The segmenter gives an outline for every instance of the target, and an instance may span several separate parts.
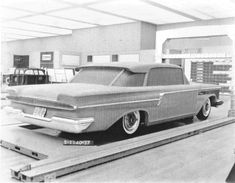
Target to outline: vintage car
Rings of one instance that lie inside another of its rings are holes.
[[[23,85],[42,84],[46,84],[49,83],[49,77],[47,73],[46,73],[44,69],[34,68],[15,68],[13,73],[7,75],[6,80],[5,78],[6,83],[10,86]]]
[[[182,68],[175,65],[165,64],[149,64],[131,63],[127,64],[115,63],[110,64],[88,65],[82,66],[77,68],[78,73],[69,83],[63,84],[54,84],[30,86],[19,86],[10,88],[8,97],[11,101],[11,105],[4,109],[9,113],[16,116],[16,118],[23,122],[67,132],[74,133],[79,133],[99,131],[104,131],[117,124],[121,133],[128,135],[133,135],[142,127],[162,123],[173,120],[187,118],[191,118],[196,115],[201,121],[207,119],[211,110],[211,106],[217,106],[223,103],[219,98],[220,87],[216,85],[202,84],[190,84],[184,75]]]

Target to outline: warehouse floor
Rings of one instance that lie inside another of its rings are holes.
[[[224,182],[234,162],[235,157],[234,153],[235,125],[233,124],[207,132],[203,134],[192,137],[140,153],[115,161],[101,165],[76,173],[71,174],[61,178],[57,181],[66,182],[80,181],[83,182],[101,182],[106,181],[110,182],[114,180],[117,181],[131,181],[144,182],[148,181],[161,182]]]
[[[187,182],[191,181],[196,182],[224,182],[234,162],[235,157],[234,153],[235,125],[231,124],[205,133],[182,140],[137,154],[101,165],[79,172],[67,175],[58,179],[59,182],[88,181],[96,182],[99,181],[136,181],[140,182],[145,181],[159,181],[170,182],[174,181]],[[1,148],[1,179],[8,181],[17,181],[10,178],[10,168],[20,164],[29,163],[35,160],[3,148]],[[222,96],[221,99],[225,101],[224,105],[213,109],[211,113],[210,120],[226,117],[229,106],[230,96]],[[185,125],[184,122],[179,121],[169,125],[159,125],[147,130],[146,133],[150,133],[175,127]],[[11,125],[18,122],[9,119],[5,116],[2,120],[2,125]],[[125,139],[109,139],[103,143],[112,143],[112,141],[123,140]],[[199,122],[196,118],[194,122]],[[94,133],[91,137],[95,137]]]

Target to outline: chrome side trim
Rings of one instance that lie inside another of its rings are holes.
[[[16,103],[24,104],[34,106],[50,108],[58,109],[63,110],[67,110],[72,111],[77,109],[77,106],[72,105],[68,104],[64,104],[64,103],[53,100],[49,100],[37,98],[33,98],[21,96],[20,97],[14,96],[7,96],[8,99]],[[28,101],[23,101],[25,100],[30,100]]]
[[[159,107],[161,103],[162,101],[163,96],[164,98],[165,93],[160,93],[160,100],[158,104]]]
[[[160,101],[160,98],[155,98],[157,99],[153,99],[139,100],[134,101],[118,102],[111,103],[97,104],[91,105],[81,106],[77,108],[79,109],[91,108],[98,107],[103,107],[116,105],[131,104],[146,102]]]
[[[120,102],[111,103],[97,104],[91,105],[81,106],[77,108],[79,109],[92,108],[96,107],[100,107],[111,106],[116,105],[131,104],[146,102],[160,101],[157,104],[158,107],[161,103],[161,101],[164,95],[174,93],[184,92],[193,91],[198,91],[198,89],[193,89],[191,90],[182,90],[176,91],[164,92],[160,93],[160,97],[155,99],[138,100],[134,101],[130,101]]]
[[[200,90],[208,90],[221,89],[221,87],[216,87],[212,88],[203,88]]]
[[[55,109],[66,110],[72,111],[77,109],[77,106],[71,106],[71,110],[70,108],[62,107],[51,106],[42,104],[38,104],[26,102],[20,101],[12,100],[13,102],[23,104],[34,106],[41,107],[51,108]]]
[[[165,95],[170,94],[182,92],[191,92],[195,91],[195,92],[199,90],[200,89],[193,89],[189,90],[180,90],[174,91],[164,92],[160,93],[160,103],[159,101],[158,106],[161,104],[162,99]]]
[[[191,89],[189,90],[179,90],[175,91],[163,92],[159,93],[162,95],[175,93],[184,92],[188,92],[197,91],[200,89]]]

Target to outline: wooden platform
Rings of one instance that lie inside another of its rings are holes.
[[[55,179],[56,177],[97,165],[127,156],[169,143],[202,133],[210,130],[234,123],[235,119],[233,118],[227,118],[223,119],[214,121],[205,121],[200,123],[196,123],[175,128],[163,131],[129,139],[112,143],[105,145],[88,147],[84,148],[80,147],[75,147],[71,152],[62,150],[61,152],[67,152],[67,154],[61,154],[55,153],[56,155],[50,158],[36,162],[26,165],[12,168],[12,176],[20,180],[25,181],[42,181],[50,179]],[[67,148],[63,146],[58,149]]]
[[[94,146],[64,146],[63,143],[65,139],[61,137],[59,137],[59,133],[56,132],[56,131],[44,128],[36,129],[27,129],[29,128],[27,127],[31,125],[24,124],[20,123],[22,124],[2,126],[2,130],[1,137],[0,136],[1,141],[1,145],[13,150],[24,154],[28,156],[30,156],[36,159],[44,159],[49,157],[50,158],[63,155],[65,154],[74,152],[74,153],[78,152],[82,150],[92,149],[96,147]],[[39,155],[35,157],[35,153]],[[23,127],[26,126],[27,128]]]
[[[209,181],[214,180],[224,180],[232,166],[234,158],[234,142],[235,128],[234,124],[228,124],[232,121],[229,120],[226,126],[221,127],[217,126],[217,128],[206,133],[200,133],[205,131],[191,130],[191,132],[172,139],[167,139],[171,141],[183,139],[174,143],[167,144],[157,142],[154,146],[150,145],[153,149],[146,151],[139,149],[137,154],[130,156],[114,161],[61,177],[57,181],[67,182],[82,181],[111,181],[115,180],[120,181],[172,181],[176,180],[180,181],[197,180],[203,180],[205,182],[207,176]],[[116,139],[108,140],[104,142],[87,147],[77,146],[63,146],[63,142],[67,137],[59,135],[57,131],[41,128],[26,128],[27,124],[20,123],[14,120],[10,120],[2,116],[1,127],[1,144],[9,148],[9,143],[13,150],[18,151],[20,146],[20,151],[29,155],[35,159],[43,159],[45,160],[36,161],[32,159],[8,150],[4,148],[1,149],[1,180],[5,177],[7,182],[11,181],[15,182],[14,179],[10,179],[10,168],[14,167],[12,173],[19,172],[16,178],[20,178],[25,173],[25,178],[29,178],[27,174],[30,171],[35,171],[39,165],[43,165],[47,162],[53,164],[53,161],[64,161],[72,156],[78,160],[75,165],[82,168],[79,164],[79,157],[83,157],[87,154],[87,158],[93,158],[102,155],[98,150],[104,150],[109,153],[106,148],[119,149],[116,147],[124,143],[133,148],[132,144],[136,145],[143,138],[152,137],[155,141],[159,139],[153,137],[155,133],[161,136],[164,134],[169,134],[173,131],[180,131],[184,128],[190,128],[191,124],[186,125],[180,121],[168,128],[158,126],[151,132],[147,132],[144,136],[126,140],[122,139]],[[221,108],[213,108],[212,114],[209,119],[213,123],[213,119],[217,119],[223,117],[229,107],[229,103],[227,102]],[[57,177],[54,170],[54,174],[45,173],[50,176],[40,175],[43,180]],[[194,125],[199,125],[204,123],[196,121]],[[93,164],[89,164],[84,167],[90,167]],[[24,171],[18,171],[24,167]],[[216,176],[212,176],[214,170]],[[205,130],[210,130],[208,129],[205,125]],[[120,150],[125,150],[123,146]],[[34,174],[32,178],[37,178]],[[33,179],[29,181],[34,181],[37,179]],[[38,156],[34,155],[38,152]],[[95,156],[91,155],[93,152]],[[163,146],[158,145],[166,144]],[[118,157],[114,157],[112,160]],[[153,147],[158,146],[158,148]]]
[[[77,172],[59,178],[55,181],[62,182],[113,182],[114,179],[117,182],[160,182],[169,183],[173,182],[192,183],[208,183],[206,182],[215,183],[224,183],[234,163],[235,157],[234,151],[235,147],[235,124],[231,124],[226,126],[184,139],[139,153],[114,161],[90,168],[89,169]]]

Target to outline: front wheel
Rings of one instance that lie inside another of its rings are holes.
[[[131,112],[123,116],[122,121],[122,128],[125,133],[125,134],[129,135],[133,135],[139,128],[140,124],[140,115],[139,111],[133,111],[135,112]]]
[[[211,109],[211,103],[209,97],[205,102],[197,115],[197,118],[200,120],[205,120],[209,117]]]

